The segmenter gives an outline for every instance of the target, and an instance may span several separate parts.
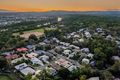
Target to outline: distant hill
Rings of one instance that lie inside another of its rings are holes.
[[[100,16],[98,15],[109,16],[119,16],[120,18],[120,11],[118,10],[116,11],[51,11],[47,13],[61,14],[80,14],[93,15],[97,15]]]
[[[14,11],[2,9],[0,9],[0,12],[14,12]]]
[[[90,15],[103,16],[115,16],[120,17],[120,10],[108,11],[66,11],[60,10],[56,11],[56,10],[44,12],[17,12],[7,10],[1,9],[0,10],[0,14],[1,12],[4,13],[2,12],[6,13],[10,13],[8,12],[13,13],[11,12],[19,14],[20,13],[20,14],[31,15],[41,15],[42,16],[47,15],[54,16],[52,15],[56,16],[70,14],[79,14],[77,15],[81,14],[86,15]]]

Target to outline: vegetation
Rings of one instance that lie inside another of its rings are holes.
[[[13,75],[4,74],[0,74],[0,80],[16,80],[15,76],[14,78]]]
[[[63,36],[71,32],[77,31],[81,28],[86,28],[94,30],[98,27],[100,27],[106,29],[111,35],[112,33],[114,37],[119,35],[120,37],[120,18],[116,17],[104,16],[98,16],[80,15],[69,15],[72,17],[68,17],[64,20],[63,24],[66,26],[64,27],[57,26],[56,28],[50,28],[50,25],[46,26],[38,27],[36,26],[42,23],[40,22],[28,22],[20,23],[9,26],[7,31],[3,32],[0,33],[0,49],[1,53],[7,51],[11,50],[18,47],[24,47],[29,44],[36,44],[40,41],[45,40],[43,39],[48,38],[55,37],[62,41],[66,41],[70,43],[72,43],[73,39],[67,39]],[[81,80],[85,80],[90,77],[97,76],[99,76],[101,80],[112,80],[114,75],[114,77],[119,77],[120,73],[120,62],[111,60],[111,57],[115,55],[119,55],[117,49],[116,42],[115,44],[114,38],[111,42],[111,40],[105,40],[105,38],[100,36],[95,36],[95,35],[90,39],[85,39],[85,43],[83,44],[74,44],[81,47],[87,47],[91,50],[89,51],[94,54],[94,56],[92,60],[95,61],[95,65],[94,67],[90,65],[83,65],[83,67],[72,71],[72,72],[65,68],[60,69],[58,72],[58,76],[54,76],[56,77],[50,75],[45,71],[42,72],[36,77],[32,79],[31,78],[31,74],[27,75],[25,78],[25,80],[38,80],[39,76],[41,79],[42,80],[76,80],[74,79]],[[32,34],[29,36],[28,40],[24,40],[26,39],[19,37],[21,36],[15,36],[12,34],[24,34],[24,32],[33,32],[35,31],[40,32],[44,32],[44,35],[39,37],[39,39],[36,35]],[[6,59],[2,56],[1,58],[0,56],[0,69],[1,71],[7,69],[5,68],[9,68],[9,64]],[[37,48],[35,49],[50,50],[52,46],[50,45],[45,45],[44,47],[40,45],[39,47],[39,45],[35,47]],[[7,77],[3,76],[0,76],[0,79],[3,80],[7,80]],[[74,60],[78,60],[80,56],[81,55],[76,55],[74,58]],[[59,25],[56,23],[52,24],[51,25]],[[20,63],[22,62],[17,62]]]

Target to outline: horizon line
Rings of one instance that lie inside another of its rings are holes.
[[[10,12],[45,12],[58,11],[62,11],[75,12],[93,12],[100,11],[98,12],[105,11],[120,11],[120,9],[114,9],[108,10],[110,9],[106,10],[50,10],[38,11],[23,11],[11,10],[4,9],[0,9],[0,11],[7,12],[7,11]]]

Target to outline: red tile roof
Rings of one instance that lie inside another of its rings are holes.
[[[27,51],[29,49],[25,48],[17,48],[17,51],[22,52],[23,51]]]
[[[9,59],[15,59],[19,57],[17,54],[12,54],[14,55],[8,55],[4,58]]]

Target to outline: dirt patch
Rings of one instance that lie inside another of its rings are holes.
[[[33,34],[37,36],[38,37],[44,34],[43,32],[23,32],[25,33],[19,36],[22,37],[26,39],[28,39],[31,34]]]

